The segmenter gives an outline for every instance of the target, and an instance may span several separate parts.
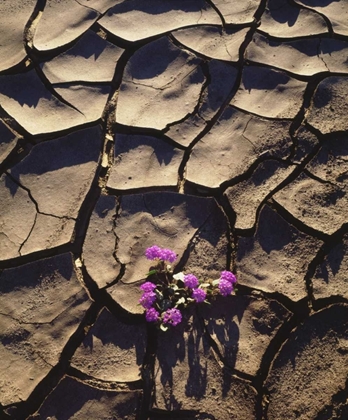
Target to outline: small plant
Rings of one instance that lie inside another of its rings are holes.
[[[148,322],[156,323],[162,331],[166,331],[172,326],[178,325],[182,320],[181,310],[191,305],[203,303],[207,304],[218,295],[226,296],[230,295],[233,291],[237,282],[235,275],[229,271],[222,271],[219,279],[201,281],[195,275],[181,273],[173,274],[173,270],[171,264],[176,260],[177,256],[175,252],[169,249],[163,249],[155,245],[146,249],[145,255],[147,259],[156,262],[147,275],[147,281],[140,286],[143,293],[138,303],[143,306],[145,310],[145,317]]]

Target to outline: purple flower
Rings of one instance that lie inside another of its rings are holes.
[[[197,287],[199,283],[197,277],[192,274],[188,274],[184,276],[184,283],[186,287],[192,288],[192,289]]]
[[[202,302],[204,301],[206,297],[206,293],[203,289],[199,288],[197,288],[193,290],[192,295],[193,299],[198,303]]]
[[[229,271],[222,271],[220,277],[220,279],[223,279],[228,281],[229,282],[233,285],[235,285],[237,282],[236,276],[231,272]]]
[[[177,309],[175,308],[171,308],[173,309],[169,309],[164,313],[163,322],[166,324],[170,324],[174,326],[178,325],[182,320],[182,316],[181,312]]]
[[[163,261],[168,261],[171,263],[173,263],[176,259],[177,257],[175,252],[169,249],[162,249],[160,255],[160,259],[165,260]]]
[[[147,248],[145,254],[146,258],[150,260],[158,259],[172,263],[176,260],[177,257],[175,252],[169,249],[163,249],[155,245],[154,246]]]
[[[156,287],[157,286],[153,283],[148,281],[144,283],[140,286],[140,289],[144,292],[153,292]]]
[[[230,295],[233,289],[233,286],[228,280],[221,278],[218,285],[219,291],[222,296],[226,296]]]
[[[139,300],[139,303],[146,309],[150,309],[155,301],[156,299],[156,294],[153,292],[145,292]]]
[[[152,308],[148,308],[145,313],[145,317],[147,322],[155,322],[157,321],[159,317],[159,313],[156,309]]]
[[[161,254],[162,250],[161,248],[155,245],[154,246],[147,248],[145,254],[146,258],[150,260],[153,260],[157,258],[161,258]]]

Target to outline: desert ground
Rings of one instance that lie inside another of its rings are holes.
[[[189,420],[321,420],[348,419],[348,0],[2,0],[0,8],[0,419],[31,420]],[[233,271],[239,280],[235,294],[219,296],[209,306],[203,303],[183,310],[183,321],[165,333],[144,319],[144,309],[138,303],[150,264],[143,254],[153,244],[176,251],[175,272],[192,273],[200,279],[217,279],[221,270]]]

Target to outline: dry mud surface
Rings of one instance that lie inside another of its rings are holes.
[[[0,2],[0,419],[113,420],[199,419],[204,420],[319,420],[348,419],[348,0],[17,0]],[[223,270],[234,270],[239,281],[237,295],[218,299],[210,307],[200,306],[185,313],[183,323],[168,333],[159,332],[146,322],[139,304],[139,288],[149,267],[143,251],[154,244],[175,250],[179,256],[175,269],[214,279]]]

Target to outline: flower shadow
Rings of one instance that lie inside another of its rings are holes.
[[[240,328],[239,327],[245,310],[247,305],[247,301],[241,300],[234,296],[224,298],[219,296],[211,307],[205,308],[202,312],[206,325],[206,329],[210,339],[214,342],[215,351],[218,352],[221,359],[225,367],[223,371],[223,395],[227,394],[230,387],[229,375],[227,371],[235,368],[237,357],[239,350]]]
[[[230,372],[235,364],[238,349],[239,331],[236,321],[226,319],[221,322],[216,322],[214,311],[219,310],[220,303],[213,303],[213,309],[198,310],[190,307],[184,315],[182,323],[168,332],[159,334],[157,354],[156,389],[156,400],[162,402],[167,410],[178,410],[187,408],[194,402],[202,401],[212,393],[220,394],[223,398],[227,396],[230,390],[233,379]],[[241,308],[236,314],[238,318],[244,315]],[[218,362],[219,352],[222,363]]]

